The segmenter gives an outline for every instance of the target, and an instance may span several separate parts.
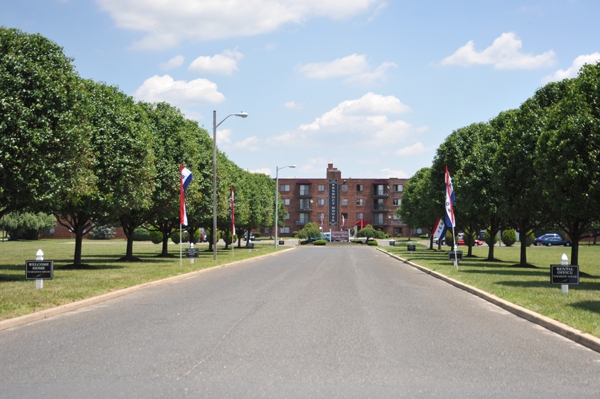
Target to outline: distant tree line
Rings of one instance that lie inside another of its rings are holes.
[[[493,239],[501,229],[514,228],[523,238],[540,228],[557,228],[567,233],[573,244],[570,259],[572,264],[578,264],[579,241],[587,235],[597,235],[600,215],[600,64],[583,66],[576,78],[549,83],[538,90],[518,108],[502,112],[488,122],[476,123],[454,130],[438,148],[431,167],[421,169],[407,182],[398,215],[408,226],[433,228],[434,224],[444,213],[444,174],[446,165],[452,175],[456,197],[455,212],[458,227],[468,238],[483,228]],[[527,244],[521,244],[520,265],[527,266]],[[494,259],[494,245],[489,246],[488,260]],[[467,240],[469,256],[473,240]]]
[[[61,47],[39,34],[28,34],[19,30],[0,27],[0,216],[17,214],[42,212],[53,215],[75,235],[74,265],[81,265],[83,236],[94,226],[106,225],[121,226],[127,238],[126,260],[133,260],[133,231],[141,225],[163,232],[162,256],[168,256],[167,245],[171,232],[179,226],[179,166],[184,165],[193,172],[193,179],[187,191],[188,230],[212,226],[212,141],[207,131],[169,104],[137,102],[116,87],[82,78],[76,72],[71,59],[65,56]],[[218,201],[217,205],[218,227],[231,239],[229,215],[230,187],[235,188],[235,219],[237,232],[240,236],[255,228],[274,225],[275,183],[268,175],[248,173],[233,163],[222,152],[218,152],[217,161]],[[282,205],[279,211],[281,226],[286,214]]]

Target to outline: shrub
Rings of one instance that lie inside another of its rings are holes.
[[[363,244],[363,241],[358,239],[355,239],[351,240],[352,243]]]
[[[489,232],[489,231],[486,230],[485,234],[485,238],[484,240],[488,246],[494,246],[497,241],[497,236],[495,235],[492,237]]]
[[[150,229],[149,234],[150,239],[154,244],[158,244],[162,243],[163,239],[163,235],[161,231],[151,230]]]
[[[367,240],[367,245],[372,246],[378,246],[378,242],[375,240],[369,240],[368,242]]]
[[[147,229],[142,227],[137,227],[134,231],[132,239],[135,241],[149,241],[150,239],[150,233]]]
[[[535,236],[533,232],[533,231],[530,230],[527,234],[525,240],[525,245],[527,246],[532,246],[535,240]],[[522,244],[523,246],[523,240],[521,240]]]
[[[201,234],[199,229],[195,229],[192,234],[188,234],[189,241],[195,244],[200,240],[200,234]]]
[[[110,239],[114,238],[115,234],[115,228],[111,226],[103,225],[105,226],[93,226],[93,227],[89,234],[89,238],[92,239]]]
[[[251,233],[253,234],[255,238],[259,238],[261,235],[261,233],[259,232],[254,232],[256,233]]]
[[[170,237],[173,242],[173,243],[178,244],[180,243],[180,235],[179,231],[172,231],[170,235]],[[184,238],[182,242],[186,241],[184,240],[186,239]],[[185,237],[185,233],[184,236]]]
[[[445,241],[447,246],[453,247],[454,245],[454,241],[452,233],[452,231],[447,231],[446,234]]]
[[[503,231],[502,236],[502,241],[505,245],[510,247],[511,246],[516,242],[516,233],[514,229],[508,229]]]
[[[41,213],[36,214],[28,212],[13,212],[5,215],[4,222],[4,227],[11,239],[15,240],[19,239],[36,240],[39,238],[39,233],[41,229],[54,227],[56,222],[54,216]]]
[[[314,245],[323,246],[327,244],[327,241],[325,240],[316,240],[315,242],[314,240]]]

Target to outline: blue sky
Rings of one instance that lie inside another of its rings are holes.
[[[548,81],[575,76],[582,63],[600,61],[600,0],[456,0],[452,1],[354,0],[9,0],[0,0],[0,25],[44,35],[62,46],[81,76],[114,85],[139,100],[170,102],[212,133],[212,111],[217,110],[218,122],[229,114],[244,111],[250,115],[246,119],[231,117],[219,127],[217,145],[241,168],[274,176],[276,166],[296,165],[296,169],[280,170],[280,177],[324,177],[327,164],[332,163],[347,177],[409,177],[422,167],[430,166],[438,146],[453,130],[476,122],[487,121],[502,111],[517,107]]]

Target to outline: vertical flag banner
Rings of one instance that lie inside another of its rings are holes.
[[[185,196],[186,190],[188,186],[192,179],[192,172],[181,164],[180,169],[180,224],[187,226],[188,224],[185,201]]]
[[[231,222],[231,226],[232,238],[236,233],[235,229],[234,210],[234,189],[232,186],[230,189],[230,212]]]
[[[342,215],[342,220],[341,231],[343,231],[345,226],[345,218],[343,214]]]
[[[439,240],[441,237],[442,241],[445,236],[445,231],[446,233],[447,228],[443,220],[439,218],[435,225],[433,231],[433,236],[434,240]]]
[[[446,200],[445,204],[446,210],[446,223],[447,227],[455,227],[456,223],[455,222],[454,211],[453,209],[455,201],[455,196],[452,183],[451,177],[448,170],[446,165],[445,179],[446,189]]]

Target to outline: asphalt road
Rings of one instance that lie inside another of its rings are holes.
[[[60,316],[0,332],[0,398],[396,398],[411,397],[466,398],[600,398],[600,355],[370,248],[299,247],[294,250],[217,269],[175,283],[152,288]]]

